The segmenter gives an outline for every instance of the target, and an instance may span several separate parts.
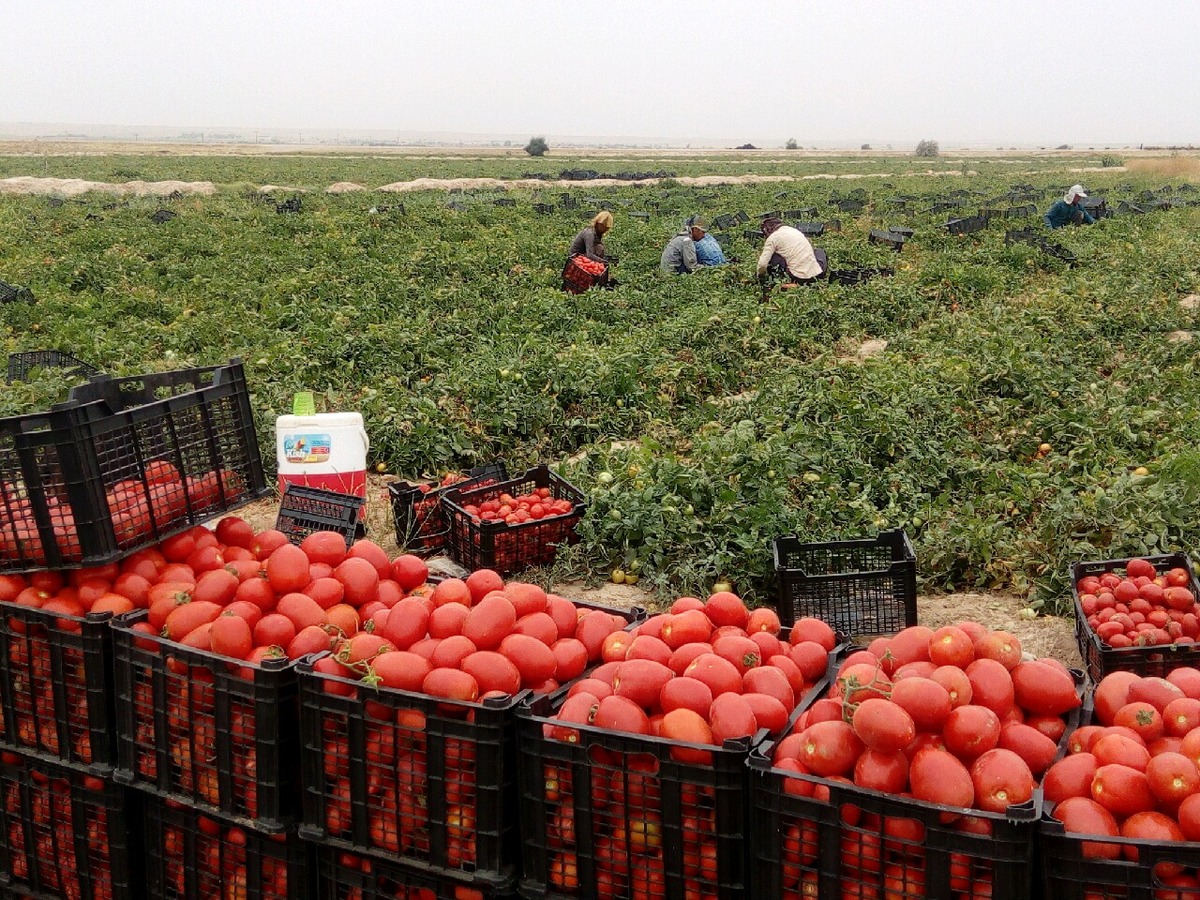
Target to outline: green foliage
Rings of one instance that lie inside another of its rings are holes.
[[[795,138],[790,138],[786,141],[784,149],[789,150],[795,150],[799,149],[799,145]]]
[[[914,155],[919,158],[933,158],[939,156],[939,146],[937,141],[929,140],[921,140],[914,151]]]
[[[1124,160],[1120,157],[1111,154],[1107,154],[1101,157],[1100,164],[1102,168],[1112,168],[1124,166]]]
[[[544,137],[537,137],[532,137],[523,149],[529,155],[533,157],[543,157],[550,149]]]
[[[1017,589],[1045,610],[1063,610],[1067,562],[1193,547],[1200,539],[1200,408],[1194,399],[1200,344],[1166,337],[1200,327],[1178,297],[1200,290],[1200,211],[1190,208],[1104,221],[1060,236],[1082,263],[1070,269],[1025,244],[1005,246],[1001,227],[962,237],[946,235],[941,214],[913,212],[915,235],[900,255],[866,242],[867,230],[892,224],[884,199],[900,194],[931,197],[958,189],[1001,195],[1013,182],[1012,164],[963,160],[973,176],[912,177],[928,163],[900,157],[886,184],[823,180],[696,188],[673,182],[586,190],[614,208],[618,289],[571,296],[558,289],[563,257],[585,211],[534,214],[532,203],[557,200],[558,188],[509,190],[516,207],[495,207],[496,192],[454,194],[457,211],[440,191],[393,194],[323,194],[318,188],[335,180],[377,185],[431,174],[516,174],[571,166],[566,160],[192,159],[60,157],[46,160],[51,176],[105,179],[119,166],[153,177],[209,178],[227,187],[171,203],[178,218],[159,226],[148,219],[162,201],[148,198],[106,210],[107,195],[52,208],[39,196],[0,195],[0,279],[31,286],[37,302],[0,306],[0,335],[6,351],[60,348],[117,374],[245,359],[262,447],[273,447],[273,423],[298,389],[315,390],[321,409],[363,411],[375,458],[407,478],[503,457],[514,470],[541,460],[556,465],[589,496],[581,543],[558,564],[577,574],[629,570],[663,592],[700,591],[721,575],[760,601],[772,590],[770,540],[787,532],[817,541],[902,526],[913,536],[925,585]],[[756,250],[736,231],[729,251],[742,262],[682,278],[665,278],[656,271],[663,240],[688,215],[827,205],[851,185],[862,185],[868,209],[818,240],[836,268],[888,265],[896,274],[851,287],[828,284],[763,296],[751,266]],[[0,415],[34,410],[61,399],[70,379],[48,372],[0,392]],[[828,175],[875,172],[878,160],[813,159],[789,165],[769,158],[754,170]],[[246,186],[269,182],[309,186],[302,213],[283,215],[247,196]],[[1072,162],[1022,159],[1021,176],[1048,192]],[[726,155],[707,163],[679,161],[681,175],[709,166],[735,175],[743,164]],[[885,354],[860,361],[854,350],[870,338],[889,341]],[[605,168],[650,169],[646,160],[606,161]],[[27,174],[14,159],[0,157],[0,172]],[[1121,172],[1137,191],[1161,185]],[[625,214],[658,204],[649,222]]]

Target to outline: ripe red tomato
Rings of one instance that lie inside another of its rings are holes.
[[[974,784],[970,774],[963,764],[949,752],[935,749],[922,749],[911,759],[909,773],[910,786],[914,797],[929,802],[953,806],[970,807],[975,799]]]
[[[1119,764],[1099,765],[1091,787],[1092,798],[1115,816],[1124,817],[1152,809],[1156,800],[1150,789],[1148,778],[1144,772]]]
[[[814,774],[820,777],[828,777],[844,775],[851,771],[865,747],[849,724],[840,720],[818,722],[811,725],[803,732],[797,760]]]
[[[916,737],[916,729],[912,718],[901,706],[883,698],[868,698],[859,704],[851,719],[852,729],[867,748],[886,755],[894,754],[908,747]]]
[[[970,771],[975,794],[975,804],[984,811],[1002,813],[1010,806],[1025,804],[1032,798],[1035,785],[1034,777],[1026,763],[1016,754],[1011,751],[997,748],[986,752],[973,763]]]

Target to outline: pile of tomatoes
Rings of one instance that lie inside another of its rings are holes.
[[[487,477],[473,479],[461,473],[448,473],[437,483],[423,483],[401,482],[392,489],[402,488],[399,501],[407,505],[399,511],[398,519],[404,544],[427,552],[441,548],[445,542],[443,536],[448,526],[441,509],[441,497],[445,490],[468,480],[472,481],[472,487],[482,487],[495,483],[496,479]]]
[[[1191,572],[1179,566],[1160,574],[1149,560],[1133,559],[1126,564],[1124,577],[1114,572],[1082,577],[1076,584],[1080,607],[1090,627],[1108,647],[1116,648],[1195,643],[1200,637],[1200,607],[1193,592]]]
[[[253,896],[261,900],[289,900],[289,847],[298,841],[294,833],[263,836],[236,826],[227,825],[175,803],[151,800],[147,816],[147,837],[151,850],[146,865],[151,896],[195,897],[199,900],[228,900]]]
[[[720,591],[707,599],[679,598],[666,614],[653,616],[630,632],[613,633],[603,644],[604,664],[573,684],[555,715],[541,726],[548,745],[543,770],[544,822],[549,881],[555,889],[587,896],[648,898],[665,895],[664,831],[675,828],[683,835],[681,867],[696,897],[716,896],[719,885],[742,873],[720,870],[717,835],[739,827],[745,799],[738,784],[731,792],[716,775],[714,753],[729,740],[750,739],[762,728],[778,733],[812,685],[824,677],[837,639],[831,627],[815,619],[802,619],[785,635],[773,609],[748,610],[735,594]],[[578,851],[593,853],[598,884],[580,887]],[[623,752],[582,726],[667,742],[634,739]],[[579,790],[590,791],[591,821],[575,822]],[[573,765],[550,761],[563,758],[557,743],[579,748]],[[681,803],[673,811],[663,799],[677,790]],[[589,783],[575,783],[578,767],[589,773]],[[736,750],[736,766],[744,764],[746,749]],[[577,842],[577,831],[587,834],[587,842]]]
[[[369,833],[367,849],[382,850],[452,869],[474,869],[478,855],[476,834],[494,835],[501,829],[501,785],[480,779],[479,755],[501,753],[508,707],[484,712],[476,701],[515,697],[523,688],[545,693],[583,674],[588,665],[599,661],[607,642],[629,624],[624,617],[599,609],[581,608],[532,584],[504,581],[492,570],[477,570],[464,580],[447,579],[431,588],[418,590],[389,608],[375,611],[362,632],[335,641],[334,653],[314,663],[314,671],[326,677],[321,690],[353,702],[308,702],[310,709],[319,709],[323,731],[323,826],[329,836],[353,841],[355,834]],[[429,756],[429,719],[436,719],[436,733],[446,734],[433,760]],[[350,746],[351,717],[363,721],[363,746]],[[366,779],[357,781],[350,760],[363,760]],[[431,820],[430,811],[445,805],[445,821]],[[444,846],[444,858],[430,859],[437,846]],[[388,695],[379,689],[408,692]],[[495,763],[484,771],[499,772]],[[441,831],[440,842],[430,831]]]
[[[192,520],[228,507],[248,496],[246,483],[238,473],[227,470],[215,470],[196,476],[185,476],[169,461],[157,460],[146,464],[143,478],[120,480],[107,490],[105,497],[115,539],[119,548],[130,548],[145,541],[155,533],[162,534],[176,527],[191,516]],[[25,566],[45,565],[48,559],[31,501],[16,485],[5,484],[0,489],[0,560],[20,561]],[[65,497],[49,495],[46,502],[58,552],[64,563],[77,563],[84,557],[73,508]]]
[[[123,824],[102,780],[95,776],[48,769],[6,751],[0,759],[0,802],[4,803],[0,816],[4,831],[6,873],[18,884],[38,884],[45,896],[89,897],[93,900],[116,900],[111,859],[112,843],[122,846],[127,838],[121,831]],[[76,834],[77,824],[86,829],[85,834]]]
[[[1139,676],[1128,672],[1111,673],[1095,688],[1093,723],[1077,729],[1068,739],[1067,754],[1049,770],[1043,782],[1045,799],[1068,834],[1146,840],[1161,845],[1200,839],[1200,670],[1178,667],[1164,678]],[[1200,872],[1166,860],[1155,865],[1154,873],[1173,897],[1200,895]],[[1084,858],[1139,861],[1138,847],[1091,840],[1081,843]]]
[[[487,567],[506,573],[531,565],[549,564],[555,558],[558,546],[577,541],[576,528],[583,511],[569,498],[555,498],[550,487],[539,487],[518,496],[495,490],[482,492],[489,498],[463,497],[467,502],[459,508],[451,506],[450,521],[451,533],[449,542],[453,555],[468,568]]]
[[[1064,717],[1082,704],[1074,677],[1061,663],[1051,659],[1025,659],[1018,639],[1005,632],[990,632],[973,621],[937,629],[916,625],[849,655],[842,663],[831,692],[799,716],[788,735],[774,745],[772,759],[786,794],[829,802],[831,784],[836,783],[939,805],[999,814],[1032,800],[1039,780],[1053,762],[1068,724]],[[926,825],[914,818],[882,817],[846,803],[840,811],[848,827],[841,832],[841,873],[844,886],[924,893]],[[782,853],[785,887],[789,890],[814,890],[818,879],[819,826],[805,817],[784,816]],[[990,896],[992,873],[989,862],[954,853],[950,860],[950,888],[968,896]],[[947,826],[970,834],[992,834],[987,816],[946,815]]]

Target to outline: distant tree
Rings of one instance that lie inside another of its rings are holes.
[[[759,149],[751,143],[745,143],[747,144],[740,145],[734,148],[736,150],[754,150]]]
[[[531,156],[538,157],[544,156],[550,148],[544,137],[539,136],[537,137],[532,137],[527,145],[523,148],[525,152]]]
[[[938,142],[931,140],[921,140],[916,147],[915,154],[917,157],[928,158],[938,157],[939,153],[939,149]]]
[[[789,138],[785,144],[785,150],[795,150],[799,149],[799,145],[795,138]]]
[[[1071,149],[1069,145],[1067,144],[1062,144],[1058,146],[1054,149],[1061,150],[1067,150]]]
[[[865,143],[863,144],[862,144],[860,149],[863,150],[871,150],[871,148],[870,144]]]

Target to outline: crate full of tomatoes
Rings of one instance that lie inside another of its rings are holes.
[[[140,896],[141,878],[139,836],[140,810],[132,793],[108,780],[75,769],[33,760],[6,751],[0,755],[0,887],[9,896],[60,897],[87,900],[115,900]]]
[[[318,846],[316,864],[320,900],[499,900],[518,896],[505,889],[497,889],[485,879],[476,878],[468,874],[457,878],[347,851]]]
[[[264,830],[279,830],[299,817],[299,716],[294,662],[307,654],[329,652],[337,635],[354,634],[373,611],[393,605],[425,581],[427,569],[416,557],[400,557],[394,562],[373,542],[362,540],[349,547],[337,532],[314,532],[297,547],[274,528],[256,534],[241,518],[225,517],[212,532],[201,526],[134,555],[147,586],[134,611],[118,618],[113,627],[118,756],[116,778],[165,797],[238,819]]]
[[[452,488],[460,489],[486,486],[508,479],[508,471],[502,461],[472,468],[467,474],[453,472],[447,474],[438,482],[397,482],[388,486],[388,494],[393,514],[397,544],[403,551],[423,556],[438,552],[445,547],[449,525],[441,505],[441,496]]]
[[[264,494],[267,490],[242,365],[236,360],[228,365],[117,379],[102,375],[72,389],[69,400],[45,412],[0,419],[0,572],[105,564]]]
[[[641,611],[623,612],[573,603],[531,584],[503,581],[495,571],[477,570],[465,580],[449,579],[412,593],[389,609],[377,610],[363,631],[339,643],[330,656],[300,663],[304,788],[304,837],[330,846],[457,877],[470,875],[495,891],[514,887],[519,854],[515,764],[516,706],[527,692],[553,691],[601,660],[604,642],[641,618]]]
[[[182,804],[157,798],[148,798],[144,805],[144,857],[140,857],[145,870],[147,900],[233,900],[307,900],[314,896],[315,881],[311,848],[292,831],[271,835],[262,834],[219,816],[211,816]]]
[[[917,625],[845,657],[828,695],[794,718],[785,737],[761,746],[751,757],[755,828],[752,838],[755,896],[906,897],[986,897],[1021,900],[1035,894],[1035,843],[1041,806],[1038,785],[1054,761],[1060,740],[1078,719],[1082,676],[1049,659],[1025,659],[1016,637],[966,622],[936,630]]]
[[[804,618],[787,633],[772,609],[747,610],[738,596],[720,591],[706,601],[680,597],[666,614],[653,616],[632,630],[613,634],[602,644],[603,666],[554,694],[533,699],[521,712],[519,745],[523,855],[522,895],[540,898],[711,896],[727,900],[752,896],[745,861],[751,811],[747,762],[750,749],[766,733],[779,734],[791,714],[811,702],[827,672],[837,636],[824,622]]]
[[[45,759],[83,766],[96,774],[107,774],[116,760],[113,710],[111,616],[134,609],[126,594],[140,590],[136,579],[122,573],[116,563],[102,567],[64,572],[50,571],[0,576],[0,740],[2,746]]]
[[[1153,557],[1077,563],[1071,566],[1076,620],[1076,637],[1089,677],[1095,682],[1114,671],[1122,670],[1144,675],[1162,676],[1175,667],[1200,665],[1200,589],[1186,554],[1176,553]]]
[[[1200,670],[1179,666],[1161,677],[1119,671],[1108,674],[1095,687],[1079,728],[1067,738],[1064,753],[1043,779],[1045,807],[1040,836],[1045,896],[1073,900],[1118,897],[1134,900],[1189,900],[1200,894]]]
[[[546,466],[539,466],[529,470],[521,477],[482,487],[449,490],[442,498],[443,509],[450,527],[446,542],[451,556],[468,569],[489,568],[505,574],[530,566],[553,563],[558,546],[577,543],[576,527],[587,509],[582,492]]]

